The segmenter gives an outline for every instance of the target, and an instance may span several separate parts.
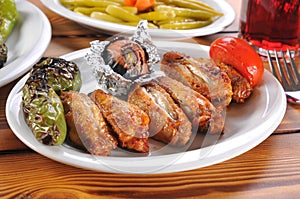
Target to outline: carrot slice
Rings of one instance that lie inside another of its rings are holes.
[[[133,6],[137,8],[139,12],[140,11],[143,11],[153,6],[153,5],[155,1],[156,0],[124,0],[124,4],[127,6]]]
[[[124,0],[124,5],[129,6],[135,6],[136,0]]]

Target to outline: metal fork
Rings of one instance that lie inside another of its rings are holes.
[[[268,60],[273,74],[281,83],[285,91],[286,97],[287,97],[287,101],[294,104],[300,104],[300,76],[296,66],[291,55],[291,51],[287,50],[287,55],[288,59],[287,61],[282,51],[280,52],[282,56],[282,60],[283,64],[281,64],[278,54],[276,50],[274,50],[274,55],[277,67],[275,67],[272,61],[272,59],[269,51],[267,51]]]

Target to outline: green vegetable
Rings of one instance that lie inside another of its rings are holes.
[[[60,91],[79,90],[82,84],[79,69],[75,63],[59,58],[53,58],[49,57],[47,58],[43,58],[33,66],[30,76],[24,85],[22,98],[23,110],[26,122],[34,134],[37,140],[48,145],[59,145],[63,143],[66,137],[67,129],[64,113],[63,105],[58,94]]]
[[[88,16],[92,14],[90,13],[97,12],[105,12],[105,7],[75,7],[73,11],[80,14],[86,15]]]
[[[64,116],[64,111],[62,103],[59,97],[52,88],[45,85],[41,85],[44,83],[37,82],[33,82],[35,83],[26,84],[23,89],[23,109],[27,124],[30,127],[36,138],[38,140],[44,144],[51,145],[59,145],[63,143],[66,137],[67,128],[66,123]]]
[[[91,17],[97,19],[108,21],[110,22],[121,23],[122,21],[121,19],[117,18],[105,13],[101,12],[92,12],[90,16]]]
[[[48,57],[46,58],[42,58],[39,62],[34,65],[32,71],[32,75],[33,77],[41,75],[45,77],[47,80],[47,84],[54,89],[54,91],[58,93],[62,90],[64,91],[73,90],[80,90],[82,83],[79,69],[77,65],[73,62],[64,60],[65,59],[52,57]]]
[[[80,6],[97,7],[105,7],[109,5],[115,5],[119,6],[121,4],[118,2],[103,0],[60,0],[61,4],[65,5],[74,6]]]
[[[18,12],[16,8],[15,1],[13,0],[0,0],[0,68],[2,68],[7,60],[7,48],[5,44],[4,44],[8,37],[12,31],[16,23],[18,16]]]
[[[181,17],[192,18],[200,20],[209,20],[213,17],[219,16],[218,14],[211,12],[203,10],[194,10],[186,8],[176,7],[168,6],[164,5],[160,5],[155,8],[155,11],[173,11],[177,17]]]
[[[114,5],[110,5],[106,7],[106,12],[110,14],[112,16],[120,19],[127,22],[137,22],[141,20],[138,16],[121,7],[119,7]]]
[[[4,44],[6,43],[0,43],[0,67],[1,69],[4,65],[5,62],[6,64],[7,58],[7,54],[8,50],[6,45]]]
[[[167,29],[181,30],[188,29],[200,28],[208,25],[212,22],[210,21],[189,21],[185,22],[177,22],[162,24],[161,23],[160,28]]]
[[[171,19],[175,17],[176,16],[175,12],[167,10],[168,11],[155,11],[144,13],[138,15],[141,19],[145,19],[149,21],[155,21],[166,20],[171,18]]]
[[[159,0],[169,5],[173,5],[177,6],[181,8],[185,8],[195,10],[199,10],[207,12],[212,14],[213,15],[217,16],[221,16],[224,14],[216,11],[211,7],[205,4],[200,2],[201,1],[188,0],[184,1],[180,0]]]

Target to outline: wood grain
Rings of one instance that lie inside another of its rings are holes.
[[[35,152],[25,146],[12,132],[7,123],[5,113],[5,106],[8,94],[18,80],[0,88],[0,198],[16,198],[29,199],[36,198],[44,199],[77,198],[145,198],[222,198],[226,199],[257,198],[299,198],[300,192],[300,139],[299,128],[300,106],[288,105],[284,119],[278,128],[270,137],[253,149],[237,157],[215,165],[190,171],[164,174],[149,175],[145,174],[136,175],[122,174],[115,174],[91,171],[73,167],[54,161]],[[89,42],[98,39],[105,40],[108,36],[80,25],[74,22],[61,17],[48,9],[39,1],[29,0],[45,13],[52,25],[52,41],[43,56],[60,56],[80,49],[89,47]],[[236,20],[222,32],[208,36],[193,38],[200,44],[208,45],[217,38],[226,35],[236,35],[238,30],[241,0],[227,0],[234,8],[236,12]],[[266,61],[264,67],[268,67]]]
[[[64,18],[58,15],[44,6],[41,1],[31,0],[27,0],[36,6],[43,11],[43,12],[48,18],[51,24],[52,28],[52,33],[53,37],[60,36],[67,36],[65,35],[71,36],[84,35],[88,35],[95,34],[95,31],[82,26],[75,22]]]
[[[300,152],[300,134],[285,134],[271,137],[257,147],[246,153],[223,163],[191,171],[165,174],[147,175],[116,174],[96,172],[80,169],[55,162],[31,151],[27,152],[8,154],[0,156],[0,198],[97,198],[183,198],[187,197],[216,198],[269,198],[278,194],[286,196],[285,198],[295,198],[300,192]],[[288,142],[289,147],[286,146]]]

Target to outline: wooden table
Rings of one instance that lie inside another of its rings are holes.
[[[133,198],[254,198],[298,198],[300,194],[300,129],[297,121],[300,115],[300,107],[289,105],[284,119],[276,131],[268,138],[258,146],[243,154],[230,160],[211,166],[190,171],[164,174],[145,175],[116,174],[97,172],[77,168],[56,162],[33,151],[19,141],[8,126],[5,115],[5,105],[8,94],[18,80],[17,80],[1,88],[0,99],[0,198]],[[59,16],[45,8],[39,1],[29,0],[38,7],[48,16],[53,28],[53,36],[50,44],[44,55],[49,56],[59,56],[77,50],[88,47],[90,41],[97,39],[106,39],[108,35],[102,35]],[[223,35],[237,35],[238,26],[239,8],[242,0],[228,0],[236,10],[237,16],[236,20],[222,32],[209,36],[195,38],[199,43],[208,45],[215,39]]]

